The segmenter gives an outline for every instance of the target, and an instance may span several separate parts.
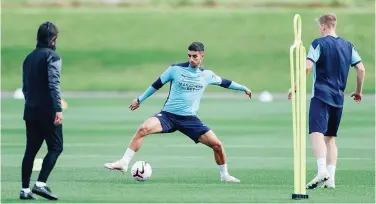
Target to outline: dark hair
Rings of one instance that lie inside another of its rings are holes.
[[[37,41],[43,43],[48,44],[48,45],[54,40],[57,38],[59,32],[58,31],[57,27],[52,23],[47,21],[47,22],[42,23],[39,27],[37,35]]]
[[[204,51],[204,45],[200,42],[194,42],[190,44],[188,48],[189,51]]]

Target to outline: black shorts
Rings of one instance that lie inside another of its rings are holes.
[[[204,124],[203,124],[197,116],[182,116],[163,111],[161,111],[161,112],[154,115],[154,116],[158,118],[160,122],[163,129],[162,133],[171,133],[176,131],[180,131],[182,133],[186,135],[190,138],[196,143],[198,143],[201,136],[209,131],[211,129]]]
[[[342,115],[342,110],[343,108],[334,107],[314,97],[311,100],[309,114],[309,135],[313,132],[319,132],[325,135],[326,136],[337,136],[337,132],[339,127]]]

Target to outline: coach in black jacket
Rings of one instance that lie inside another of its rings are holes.
[[[20,194],[20,199],[35,199],[33,193],[51,200],[57,200],[56,196],[52,194],[50,188],[45,184],[57,160],[63,149],[63,142],[62,123],[63,119],[60,90],[60,80],[61,60],[59,55],[55,53],[58,30],[56,26],[50,22],[46,22],[40,25],[37,35],[37,43],[36,47],[25,59],[23,65],[23,91],[25,98],[24,114],[23,118],[26,125],[26,136],[27,140],[25,153],[22,163],[22,188]],[[42,168],[36,183],[30,191],[29,186],[34,160],[44,140],[48,147],[48,153],[44,158]]]

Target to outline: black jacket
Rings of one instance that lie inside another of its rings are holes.
[[[62,111],[61,101],[60,84],[61,58],[55,51],[55,47],[38,42],[36,47],[25,59],[23,63],[23,85],[22,90],[25,97],[24,120],[43,119],[54,118],[56,113]]]

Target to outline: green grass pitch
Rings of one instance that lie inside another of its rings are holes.
[[[135,129],[149,116],[157,112],[162,107],[164,100],[153,97],[144,103],[141,108],[134,113],[126,109],[131,99],[67,99],[70,107],[64,114],[64,150],[48,182],[53,191],[59,196],[61,202],[121,203],[140,202],[147,203],[170,202],[201,202],[210,203],[229,202],[233,203],[268,202],[292,202],[291,197],[293,190],[293,166],[291,108],[289,101],[280,99],[270,103],[262,103],[256,100],[249,100],[241,94],[238,99],[216,99],[204,98],[198,116],[216,132],[226,148],[230,173],[242,180],[239,184],[220,183],[219,178],[219,171],[213,159],[212,151],[201,144],[196,145],[187,137],[179,133],[148,136],[142,148],[132,161],[143,160],[149,161],[153,169],[152,178],[144,183],[132,180],[129,172],[124,174],[104,169],[103,164],[121,158]],[[372,203],[375,199],[375,169],[374,111],[374,96],[366,96],[363,103],[359,105],[349,99],[346,102],[338,139],[339,153],[335,190],[319,189],[308,191],[310,198],[306,202],[352,203],[365,202]],[[2,99],[1,173],[1,202],[7,203],[18,202],[18,194],[21,186],[20,177],[21,172],[20,168],[25,145],[25,133],[22,117],[23,102],[10,99]],[[315,162],[308,136],[307,138],[307,179],[312,179],[315,172]],[[42,158],[47,151],[43,147],[37,157]],[[32,185],[38,175],[34,173],[32,180]],[[35,203],[46,201],[40,197]]]

